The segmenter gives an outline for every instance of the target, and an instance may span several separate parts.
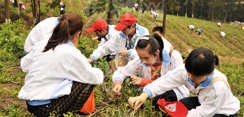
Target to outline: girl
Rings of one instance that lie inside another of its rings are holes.
[[[162,38],[156,34],[154,34],[153,37],[148,35],[144,36],[141,37],[136,46],[136,50],[139,57],[140,58],[135,58],[134,60],[129,62],[125,67],[119,67],[119,69],[113,74],[113,78],[114,84],[113,93],[116,95],[120,95],[121,88],[123,81],[124,80],[126,76],[131,76],[131,80],[134,85],[138,85],[143,86],[143,87],[152,82],[162,75],[165,75],[166,73],[183,64],[183,60],[180,53],[178,51],[168,48],[164,48]],[[189,92],[185,86],[180,86],[162,95],[161,96],[161,97],[165,97],[170,95],[177,95],[177,98],[173,97],[168,99],[172,101],[176,101],[184,97],[185,97],[189,96]],[[139,77],[137,76],[135,75],[139,75]]]
[[[153,97],[159,95],[176,87],[180,86],[184,84],[189,90],[192,94],[198,95],[198,97],[190,97],[184,98],[180,101],[188,108],[188,113],[187,117],[213,117],[211,116],[218,117],[236,117],[237,113],[240,108],[240,103],[238,99],[233,95],[231,91],[228,87],[227,79],[225,75],[220,72],[216,69],[215,70],[215,65],[218,65],[218,57],[210,50],[202,47],[194,49],[186,60],[185,64],[177,68],[163,76],[158,79],[145,87],[143,92],[140,96],[134,97],[130,97],[128,100],[130,105],[136,110],[143,104],[148,97]]]
[[[36,116],[49,116],[49,113],[54,112],[60,115],[69,111],[70,112],[78,113],[92,92],[94,85],[102,84],[103,80],[103,73],[100,69],[92,68],[85,56],[81,54],[79,50],[75,48],[74,43],[77,42],[80,37],[83,25],[83,22],[80,16],[72,13],[67,13],[62,17],[57,25],[54,30],[50,39],[46,39],[36,44],[31,52],[21,59],[21,67],[24,72],[28,72],[25,78],[25,84],[20,91],[18,97],[22,99],[26,100],[28,111]]]

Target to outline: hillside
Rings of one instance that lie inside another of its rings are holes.
[[[233,92],[235,96],[237,96],[241,103],[241,111],[237,114],[241,117],[244,112],[244,66],[244,32],[237,27],[227,24],[223,24],[221,28],[217,27],[217,22],[213,22],[177,16],[167,15],[166,33],[165,38],[173,45],[176,50],[180,51],[182,55],[187,56],[186,51],[197,47],[206,47],[214,51],[215,54],[219,56],[220,60],[220,66],[216,67],[227,76]],[[24,99],[20,101],[17,97],[19,91],[24,82],[25,73],[22,72],[20,68],[20,58],[24,56],[23,51],[23,47],[25,39],[29,32],[31,27],[32,16],[30,11],[26,10],[27,11],[22,11],[27,20],[23,21],[18,21],[8,26],[5,24],[0,24],[0,29],[2,32],[0,35],[0,55],[1,53],[0,62],[0,100],[4,100],[0,104],[0,116],[32,116],[28,113]],[[161,113],[152,111],[151,100],[148,100],[144,105],[145,108],[138,111],[139,112],[132,111],[127,102],[128,96],[136,96],[140,94],[140,90],[136,87],[129,83],[129,81],[125,81],[122,91],[124,94],[116,98],[112,93],[112,86],[111,75],[104,59],[100,59],[99,61],[93,64],[93,66],[98,67],[103,70],[106,76],[105,81],[103,84],[95,88],[96,111],[92,116],[113,116],[117,115],[122,116],[150,116],[152,115],[157,116],[162,115]],[[79,42],[78,47],[84,55],[88,57],[97,46],[98,42],[90,39],[95,36],[95,33],[87,33],[86,29],[90,27],[96,19],[106,18],[106,13],[95,14],[90,17],[85,17],[82,9],[89,3],[85,1],[73,0],[64,0],[66,7],[66,12],[73,12],[79,14],[84,20],[84,26],[81,39]],[[158,22],[149,16],[149,12],[145,11],[144,14],[137,12],[134,14],[137,18],[137,23],[147,28],[151,32],[153,27],[161,24],[163,17],[161,13]],[[43,2],[43,9],[47,9],[41,18],[42,19],[52,16],[59,16],[58,8],[52,9],[48,9],[44,6],[51,1],[45,0]],[[192,31],[187,28],[190,24],[194,25],[196,30],[199,28],[203,30],[203,35],[201,38],[197,36],[197,33]],[[129,8],[124,8],[119,13],[120,18],[125,13],[131,13]],[[218,32],[223,31],[227,34],[225,38],[220,37]],[[120,20],[114,17],[113,24]]]

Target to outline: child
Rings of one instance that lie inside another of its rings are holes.
[[[193,26],[195,25],[189,25],[188,28],[192,30],[193,32],[195,27]]]
[[[151,14],[152,18],[155,18],[156,22],[158,20],[158,16],[159,16],[156,12],[152,11],[150,11],[150,16]]]
[[[184,85],[189,89],[189,91],[195,95],[198,95],[198,97],[189,97],[179,100],[188,108],[188,113],[187,117],[204,117],[202,116],[209,117],[236,117],[237,113],[240,108],[240,101],[233,95],[231,91],[228,87],[227,79],[225,75],[217,70],[214,66],[219,64],[218,58],[211,50],[201,47],[200,47],[193,50],[190,54],[186,60],[185,64],[177,68],[163,76],[158,79],[152,83],[147,85],[144,89],[143,93],[139,96],[135,97],[130,97],[128,100],[130,105],[136,110],[143,104],[148,97],[154,97],[172,89],[179,86]],[[213,79],[217,81],[212,82]],[[217,80],[216,78],[221,78]]]
[[[222,36],[220,37],[225,37],[225,33],[224,32],[220,32],[218,33]]]
[[[132,59],[136,56],[134,48],[135,44],[138,40],[138,38],[144,35],[149,35],[149,32],[147,28],[141,26],[136,23],[137,20],[136,17],[131,14],[124,14],[121,18],[119,23],[116,25],[114,29],[121,32],[115,35],[108,41],[103,45],[98,47],[92,54],[88,60],[89,63],[91,63],[96,60],[105,56],[112,53],[116,53],[117,54],[115,58],[115,59],[120,57],[118,56],[127,56],[131,59]]]
[[[71,112],[79,114],[81,109],[93,90],[94,85],[102,84],[104,78],[103,73],[100,69],[94,68],[88,63],[86,58],[79,50],[75,48],[74,44],[80,38],[83,25],[83,21],[79,15],[71,13],[66,13],[60,20],[60,21],[54,29],[51,38],[44,39],[38,43],[34,46],[31,52],[21,59],[21,67],[24,72],[28,72],[25,78],[25,85],[21,89],[18,95],[19,99],[23,99],[26,100],[27,107],[29,112],[34,114],[35,116],[42,117],[50,116],[51,111],[57,113],[55,114],[61,115],[64,113]]]
[[[91,28],[87,29],[87,33],[88,31],[89,33],[94,31],[100,40],[101,41],[98,45],[98,47],[102,45],[103,45],[115,35],[118,33],[119,33],[121,32],[114,29],[115,25],[108,25],[107,22],[101,19],[95,21],[93,26]],[[107,61],[109,61],[113,60],[114,56],[115,58],[116,53],[112,53],[112,54],[109,55],[111,56],[107,56]]]
[[[201,29],[197,29],[196,32],[198,32],[198,36],[201,37],[203,36],[201,35],[203,31]]]
[[[136,48],[139,58],[137,58],[131,61],[124,67],[119,67],[119,68],[113,75],[113,80],[114,84],[113,93],[116,95],[120,95],[121,88],[123,81],[124,80],[126,76],[131,76],[131,80],[134,85],[139,85],[144,87],[154,81],[161,76],[166,74],[168,72],[183,64],[183,60],[180,53],[178,51],[168,48],[164,48],[162,38],[156,34],[154,34],[152,38],[152,36],[145,35],[147,36],[142,36],[138,42]],[[174,98],[168,98],[172,101],[176,101],[185,97],[189,96],[189,92],[185,86],[180,86],[158,97],[164,97],[167,95],[174,95]],[[156,99],[158,99],[157,96]]]
[[[222,26],[222,23],[220,22],[218,22],[217,26],[220,27]]]
[[[164,31],[163,27],[159,26],[157,26],[153,28],[152,32],[153,34],[157,34],[163,39],[164,47],[165,48],[172,48],[173,50],[173,48],[172,44],[163,37],[163,29]]]

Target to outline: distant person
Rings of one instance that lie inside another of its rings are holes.
[[[155,19],[157,21],[158,20],[158,16],[159,16],[156,12],[152,11],[150,11],[150,13],[151,17]]]
[[[193,32],[195,27],[193,26],[195,25],[189,25],[188,28],[192,30]]]
[[[220,32],[218,33],[222,36],[220,37],[225,37],[226,33],[225,35],[225,32]]]
[[[244,27],[242,27],[243,32],[244,31]]]
[[[115,35],[109,40],[104,44],[101,46],[100,46],[95,50],[93,52],[88,60],[89,63],[93,63],[93,61],[94,61],[105,56],[109,54],[116,53],[115,59],[119,58],[123,56],[127,56],[130,59],[135,59],[133,58],[138,56],[137,55],[135,49],[134,49],[137,42],[139,38],[140,37],[144,35],[149,35],[149,32],[147,28],[141,26],[136,23],[137,21],[136,17],[134,15],[127,13],[122,16],[119,22],[115,27],[114,29],[121,32]]]
[[[163,27],[159,26],[157,26],[153,28],[152,31],[153,34],[157,34],[162,38],[164,45],[165,48],[172,48],[173,50],[173,48],[172,44],[163,37]]]
[[[132,7],[132,11],[131,11],[134,15],[135,11],[135,7]]]
[[[198,96],[191,97],[187,97],[180,100],[180,101],[187,109],[187,117],[237,117],[237,113],[240,109],[240,102],[238,98],[234,96],[231,90],[228,82],[228,78],[224,74],[217,70],[215,66],[219,65],[219,59],[211,50],[201,47],[194,49],[187,58],[185,64],[175,69],[171,72],[168,72],[166,75],[162,76],[155,81],[149,84],[143,89],[143,93],[139,96],[129,98],[128,101],[132,108],[136,111],[148,98],[152,98],[180,86],[185,85],[192,94]],[[169,110],[175,111],[179,111],[180,108],[172,108]],[[175,106],[173,103],[171,107]]]
[[[219,21],[217,24],[218,27],[221,27],[222,25],[221,21],[220,23]]]
[[[19,9],[22,10],[22,0],[19,0]]]
[[[134,6],[136,10],[137,12],[139,8],[137,3],[135,1]]]
[[[79,15],[71,13],[66,13],[60,20],[56,27],[53,30],[51,38],[44,39],[34,46],[34,49],[28,54],[21,59],[21,69],[28,74],[25,77],[25,83],[18,94],[18,98],[26,100],[27,110],[35,116],[40,117],[49,117],[50,113],[57,114],[56,116],[60,116],[67,112],[71,112],[75,114],[81,114],[80,110],[88,99],[92,92],[95,85],[98,85],[102,83],[104,78],[103,72],[97,68],[93,68],[88,62],[87,64],[87,59],[74,45],[80,38],[83,26],[83,22],[81,17]]]
[[[12,3],[13,8],[15,8],[15,4],[14,0],[10,0]]]
[[[202,33],[203,31],[201,29],[197,29],[196,32],[198,32],[198,36],[201,37],[202,37]]]
[[[21,9],[24,10],[26,9],[26,5],[22,3],[22,5]]]
[[[93,25],[93,26],[88,29],[87,28],[87,32],[95,32],[97,37],[99,37],[95,39],[100,39],[101,42],[98,45],[98,47],[103,45],[108,41],[111,39],[112,39],[113,36],[120,32],[121,31],[118,31],[114,29],[115,25],[108,25],[106,21],[101,19],[98,20],[96,20]],[[113,53],[108,56],[107,57],[107,61],[110,61],[114,59],[116,55],[116,51],[115,53]]]
[[[65,5],[62,1],[60,4],[60,14],[64,14],[65,12]]]

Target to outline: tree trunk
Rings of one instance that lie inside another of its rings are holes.
[[[211,10],[209,6],[209,13],[208,18],[210,18]]]
[[[192,5],[192,18],[194,18],[194,5]]]
[[[229,22],[231,22],[231,11],[230,13]]]
[[[10,11],[9,4],[9,0],[5,0],[5,23],[11,22],[10,21]]]
[[[228,14],[228,10],[227,10],[224,18],[224,22],[225,24],[226,20]]]
[[[112,23],[112,16],[111,12],[107,12],[107,22],[110,26],[110,23]]]
[[[213,16],[214,12],[214,9],[212,9],[212,20],[214,20]]]
[[[14,3],[17,14],[20,15],[20,12],[18,6],[18,1],[16,0],[14,0]]]
[[[32,0],[32,5],[33,19],[33,24],[36,25],[37,21],[36,16],[37,18],[37,14],[36,1],[34,0]]]
[[[166,24],[166,20],[167,8],[167,4],[168,0],[165,0],[164,13],[163,26],[164,31],[163,29],[163,34],[165,37]]]
[[[220,20],[220,8],[219,10],[219,22]]]
[[[174,9],[172,9],[172,15],[174,15]]]
[[[201,20],[202,18],[202,5],[201,7]]]
[[[186,6],[185,17],[187,17],[187,4]]]

